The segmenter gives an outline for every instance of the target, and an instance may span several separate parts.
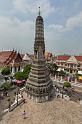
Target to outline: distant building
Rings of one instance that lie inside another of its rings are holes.
[[[22,57],[23,62],[24,66],[27,64],[32,64],[32,60],[34,59],[34,54],[29,54],[25,53]],[[47,62],[51,62],[52,60],[53,55],[52,57],[52,53],[48,52],[45,52],[45,59]]]
[[[24,66],[28,64],[31,64],[32,63],[32,59],[30,55],[26,53],[25,54],[22,59],[23,59],[23,62]]]
[[[56,56],[56,57],[54,61],[60,69],[65,70],[66,70],[71,73],[75,73],[80,70],[82,70],[82,56],[73,56],[63,55],[60,55]]]
[[[52,53],[49,52],[45,52],[45,60],[48,62],[52,60]]]
[[[22,63],[23,65],[22,60],[22,58],[20,54],[20,53],[17,52],[17,51],[11,50],[13,51],[4,51],[0,52],[0,68],[7,67],[9,67],[10,68],[12,73],[16,73],[14,72],[18,71],[22,69]]]

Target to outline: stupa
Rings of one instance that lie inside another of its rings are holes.
[[[49,100],[50,100],[51,96],[51,93],[53,88],[53,84],[51,78],[50,80],[48,69],[46,68],[45,55],[45,49],[44,34],[44,25],[42,16],[40,14],[40,6],[39,9],[39,14],[36,19],[35,35],[34,50],[34,59],[32,63],[31,72],[30,70],[29,79],[28,77],[26,85],[27,97],[30,97],[28,98],[32,99],[37,102],[43,102]]]

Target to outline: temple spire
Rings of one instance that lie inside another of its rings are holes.
[[[34,49],[34,54],[36,59],[43,59],[44,58],[45,60],[45,48],[44,35],[44,25],[42,16],[40,14],[40,6],[39,8],[38,17],[37,15],[35,26],[36,26],[35,29],[35,36]]]
[[[32,62],[32,66],[30,72],[28,80],[27,78],[26,88],[27,92],[27,96],[31,99],[32,99],[37,102],[43,102],[49,100],[50,100],[50,98],[52,94],[53,83],[49,76],[49,73],[47,67],[46,69],[45,56],[45,49],[44,34],[44,28],[43,19],[41,15],[40,17],[40,8],[39,6],[39,11],[38,15],[39,14],[36,19],[35,28],[35,34],[34,49],[34,58]]]
[[[39,9],[39,17],[40,15],[41,12],[40,11],[40,6]]]

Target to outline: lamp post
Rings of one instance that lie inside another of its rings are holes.
[[[17,94],[16,92],[17,98],[17,107],[18,105],[18,98],[19,92],[19,88],[17,88]]]

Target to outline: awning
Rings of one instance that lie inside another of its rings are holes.
[[[25,80],[16,80],[17,85],[18,84],[21,84],[25,82]]]

